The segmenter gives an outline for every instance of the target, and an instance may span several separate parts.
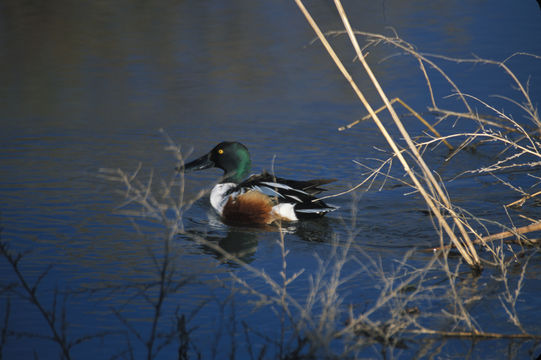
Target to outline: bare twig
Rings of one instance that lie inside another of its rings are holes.
[[[301,0],[295,0],[298,6],[314,30],[335,63],[349,83],[371,116],[414,184],[416,189],[420,192],[431,211],[434,213],[440,224],[469,265],[473,267],[480,267],[480,261],[476,251],[460,219],[451,206],[450,202],[424,161],[415,146],[367,63],[362,53],[344,10],[339,0],[335,0],[335,4],[341,17],[351,42],[360,61],[387,107],[394,121],[407,143],[417,162],[422,168],[428,186],[436,191],[439,198],[450,213],[463,238],[462,241],[458,239],[427,191],[422,185],[390,135],[371,106],[366,99],[348,72],[303,4]]]
[[[15,256],[9,251],[7,243],[0,241],[0,252],[11,266],[21,286],[25,291],[31,304],[35,306],[38,310],[47,324],[52,334],[52,338],[60,348],[63,356],[67,359],[71,359],[70,346],[62,331],[65,321],[60,324],[60,329],[57,328],[58,324],[55,318],[56,306],[51,310],[47,310],[39,299],[36,290],[40,280],[44,277],[43,272],[42,275],[34,285],[30,285],[20,270],[18,264],[21,258],[20,255]],[[47,269],[44,273],[48,271]]]
[[[484,244],[491,241],[502,240],[507,238],[516,236],[536,231],[541,231],[541,221],[536,223],[517,228],[510,231],[505,231],[498,233],[482,237],[474,241],[475,244]],[[449,245],[441,247],[436,247],[429,249],[423,251],[434,252],[452,248],[452,245]]]

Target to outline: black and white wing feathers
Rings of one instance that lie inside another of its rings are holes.
[[[304,218],[319,217],[330,211],[336,210],[336,207],[326,204],[321,200],[319,200],[314,196],[325,190],[319,186],[335,181],[335,179],[319,179],[304,181],[290,180],[276,177],[266,172],[259,175],[253,175],[235,187],[231,189],[231,193],[253,190],[258,191],[272,198],[278,203],[289,203],[294,205],[294,210],[298,218]]]

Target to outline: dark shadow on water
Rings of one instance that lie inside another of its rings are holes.
[[[246,263],[251,263],[256,259],[256,255],[258,244],[264,234],[274,233],[278,240],[280,230],[286,235],[294,235],[306,242],[322,243],[331,242],[335,234],[332,225],[333,219],[327,218],[323,218],[311,220],[306,220],[293,223],[282,223],[281,227],[276,225],[261,227],[235,226],[226,225],[222,223],[216,223],[220,219],[209,214],[209,222],[194,219],[190,219],[191,225],[195,225],[196,229],[189,230],[181,237],[191,241],[197,241],[197,238],[203,239],[217,245],[231,255]],[[200,248],[203,254],[210,255],[219,261],[234,267],[240,266],[234,261],[228,260],[223,254],[209,246],[201,244]]]
[[[207,241],[217,244],[219,247],[240,260],[245,263],[251,263],[255,258],[255,254],[257,250],[258,241],[256,233],[234,229],[229,229],[225,237],[219,236],[208,235],[205,237]],[[215,257],[218,261],[227,263],[230,266],[237,267],[241,265],[233,261],[226,259],[223,254],[215,250],[208,246],[202,245],[201,246],[203,253]]]
[[[308,242],[330,242],[335,235],[332,226],[333,219],[327,218],[319,218],[321,219],[309,220],[301,221],[295,224],[295,234],[301,239]]]

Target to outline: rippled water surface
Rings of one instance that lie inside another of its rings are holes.
[[[141,210],[135,205],[125,206],[125,186],[103,177],[103,169],[120,169],[133,174],[157,197],[172,179],[179,183],[174,170],[177,160],[167,148],[169,136],[190,159],[204,153],[223,140],[239,140],[251,150],[253,172],[271,170],[285,179],[335,178],[325,195],[342,192],[366,178],[367,170],[353,161],[377,167],[388,155],[389,147],[372,122],[364,122],[344,132],[337,129],[367,114],[319,42],[313,42],[314,34],[293,1],[53,1],[0,2],[0,209],[1,237],[13,256],[24,253],[16,273],[5,257],[0,259],[0,318],[3,331],[0,352],[6,359],[26,358],[55,359],[63,356],[38,306],[20,298],[24,292],[19,274],[32,286],[40,281],[35,294],[46,310],[56,309],[57,331],[71,339],[86,339],[70,348],[73,359],[147,358],[146,344],[152,333],[157,281],[165,255],[179,284],[163,301],[156,336],[168,345],[150,355],[165,359],[178,358],[178,338],[164,340],[183,315],[193,341],[188,354],[212,358],[278,357],[284,354],[269,339],[280,337],[280,317],[268,307],[254,307],[248,294],[230,290],[229,275],[242,279],[259,292],[270,293],[270,286],[252,272],[193,240],[201,237],[235,254],[254,268],[281,282],[282,258],[276,229],[237,228],[223,225],[213,212],[205,195],[186,210],[179,224],[187,234],[175,236],[164,251],[167,228],[157,220],[124,214],[122,210]],[[326,260],[336,242],[342,245],[353,236],[351,255],[366,265],[369,257],[390,271],[408,254],[411,267],[424,267],[432,255],[412,250],[440,243],[422,199],[398,181],[378,179],[357,191],[327,200],[340,208],[323,219],[294,224],[284,233],[289,275],[305,270],[288,288],[291,297],[302,303],[310,289],[310,279],[318,272],[318,259]],[[354,29],[404,38],[421,52],[459,58],[479,57],[501,61],[518,51],[541,55],[541,10],[536,1],[346,1],[344,5]],[[461,176],[446,184],[454,203],[483,218],[507,224],[539,218],[539,206],[507,211],[501,206],[519,197],[501,182],[515,181],[526,190],[540,179],[507,172],[496,178],[492,176]],[[474,111],[489,113],[484,101],[526,123],[520,97],[510,78],[495,66],[453,62],[434,58],[463,91],[476,98]],[[427,85],[416,61],[399,49],[383,44],[369,48],[367,60],[390,98],[399,97],[434,123]],[[478,278],[466,270],[460,285],[465,295],[480,300],[471,306],[483,331],[521,332],[510,326],[498,296],[501,285],[488,271]],[[447,149],[442,145],[426,150],[426,161],[445,181],[490,162],[496,149],[488,145],[475,152],[463,152],[446,163]],[[532,341],[457,342],[441,351],[443,358],[490,355],[523,358],[540,354]],[[540,256],[531,256],[518,308],[527,331],[540,334]],[[343,268],[343,276],[353,275],[340,288],[344,303],[359,311],[375,301],[379,290],[360,264],[352,260]],[[329,39],[367,97],[378,108],[381,103],[355,57],[345,35],[329,35]],[[528,87],[535,106],[541,98],[541,59],[518,55],[506,63]],[[309,1],[307,7],[325,32],[344,29],[332,1]],[[188,201],[215,182],[222,173],[215,169],[185,175],[184,196]],[[464,111],[448,83],[429,67],[436,101],[443,107]],[[443,134],[477,130],[470,122],[451,119],[439,126]],[[423,134],[424,127],[398,107],[410,134]],[[424,356],[417,345],[396,352],[398,357]],[[406,180],[396,160],[390,174]],[[371,347],[359,356],[386,357]],[[381,116],[393,135],[399,136],[387,115]]]

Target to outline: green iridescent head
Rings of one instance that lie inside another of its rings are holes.
[[[249,173],[251,166],[251,159],[247,148],[242,144],[238,142],[223,142],[214,147],[209,153],[184,165],[184,170],[201,170],[214,167],[224,170],[224,177],[222,182],[229,182],[240,183]]]

